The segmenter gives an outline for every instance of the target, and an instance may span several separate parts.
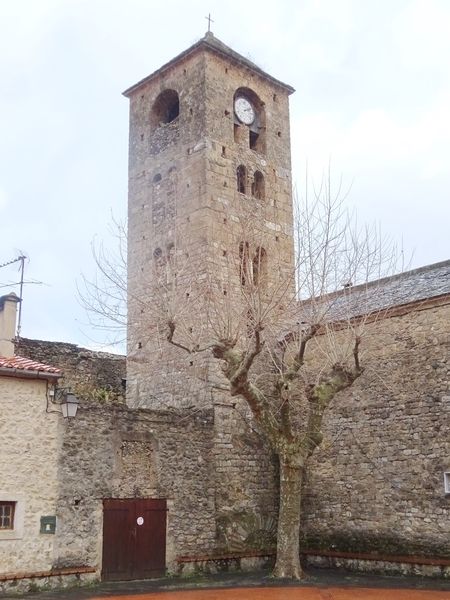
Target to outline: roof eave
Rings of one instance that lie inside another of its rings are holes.
[[[249,61],[235,52],[231,55],[225,51],[208,42],[208,40],[202,40],[206,47],[217,54],[225,57],[229,60],[231,60],[249,70],[254,72],[261,77],[270,81],[275,85],[287,91],[289,95],[295,92],[295,89],[291,86],[280,81],[264,71],[264,70]]]
[[[231,55],[225,51],[208,42],[206,38],[203,38],[178,55],[154,72],[128,88],[122,94],[128,98],[137,90],[141,87],[164,73],[178,63],[197,51],[202,47],[221,56],[225,57],[235,63],[240,65],[262,77],[269,80],[273,84],[287,91],[289,95],[296,91],[293,87],[278,80],[265,72],[256,65],[252,65],[249,61],[235,52]]]
[[[62,372],[54,373],[38,370],[32,370],[22,369],[14,367],[0,367],[0,376],[8,377],[12,377],[26,379],[37,379],[42,380],[54,381],[62,377]]]

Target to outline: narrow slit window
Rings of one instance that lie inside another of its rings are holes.
[[[246,192],[246,169],[244,165],[239,165],[236,172],[237,180],[237,191],[240,193],[245,194]]]
[[[263,200],[265,196],[265,192],[264,175],[259,171],[254,172],[254,177],[252,185],[252,196],[259,200]]]
[[[169,243],[167,246],[167,259],[169,263],[169,264],[173,265],[174,264],[175,254],[175,247],[174,243]]]
[[[267,278],[267,255],[265,249],[259,246],[256,251],[255,255],[253,259],[253,282],[255,286],[259,286],[262,290],[266,288]]]
[[[249,242],[241,242],[239,245],[239,259],[240,263],[239,267],[240,273],[240,281],[242,286],[245,286],[247,282],[251,277],[250,276],[249,269],[250,265],[249,260]]]

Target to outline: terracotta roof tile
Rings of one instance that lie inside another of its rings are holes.
[[[36,371],[45,374],[45,373],[55,375],[62,375],[62,371],[59,369],[30,359],[17,356],[11,357],[0,357],[0,368],[23,371]]]

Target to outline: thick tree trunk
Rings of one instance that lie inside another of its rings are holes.
[[[293,466],[283,461],[280,456],[280,501],[277,540],[277,555],[275,567],[273,573],[274,577],[285,578],[299,579],[303,577],[303,573],[300,565],[299,548],[300,521],[301,499],[301,490],[303,470],[301,467]]]

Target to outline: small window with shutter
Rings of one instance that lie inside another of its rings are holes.
[[[0,530],[10,530],[14,529],[14,524],[15,502],[11,501],[0,501]]]

